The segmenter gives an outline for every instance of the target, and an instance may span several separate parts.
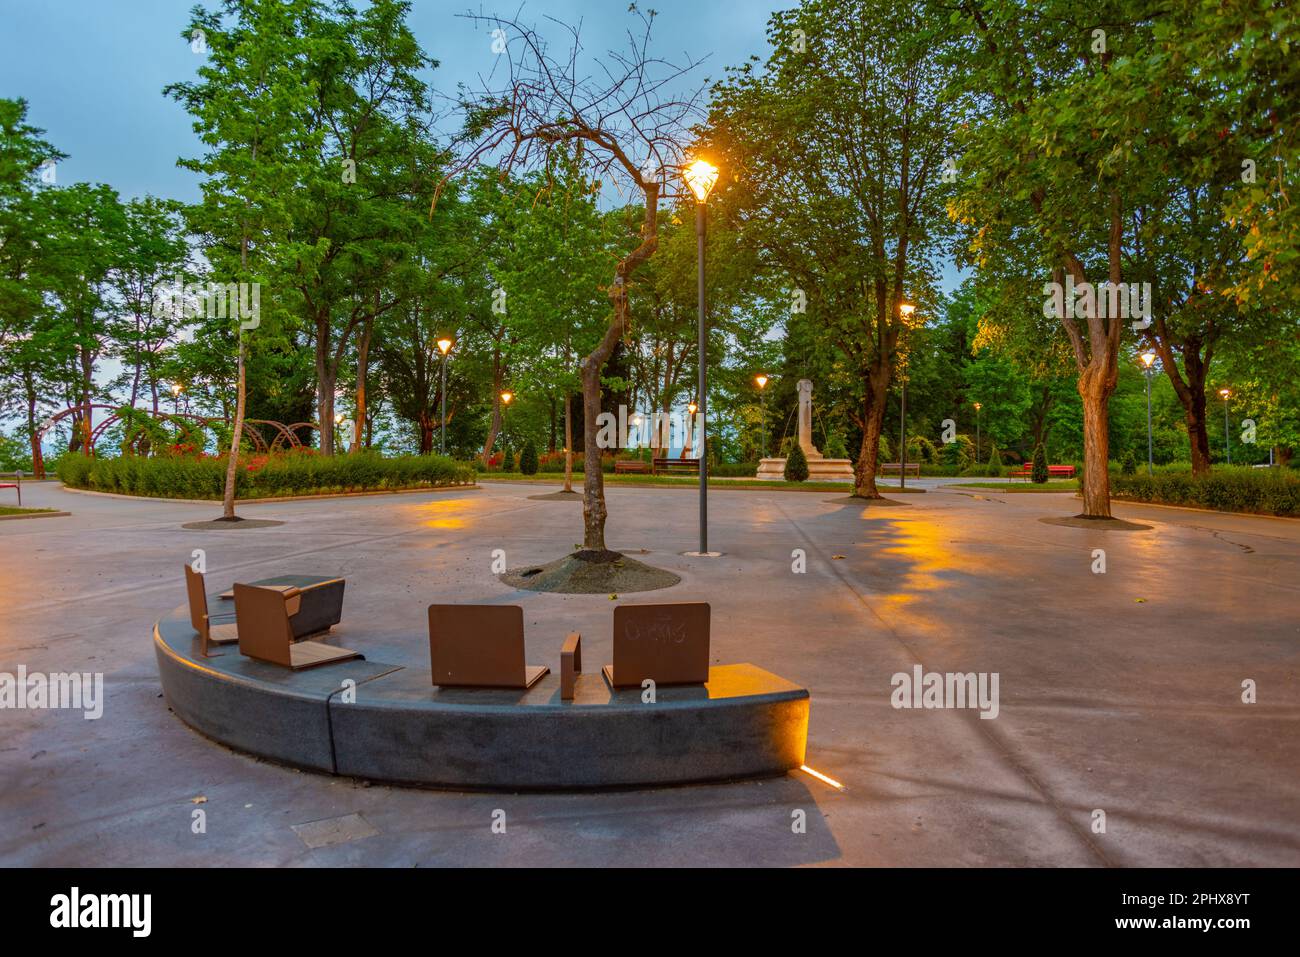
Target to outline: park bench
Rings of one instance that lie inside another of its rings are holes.
[[[364,659],[360,653],[310,640],[295,640],[291,621],[301,608],[303,591],[293,586],[259,586],[236,583],[233,588],[236,611],[236,627],[240,653],[249,658],[289,668],[295,671],[352,659]]]
[[[878,468],[879,474],[899,474],[904,471],[908,475],[920,476],[920,463],[914,462],[909,462],[904,465],[898,462],[892,462],[890,463],[881,463]]]
[[[1076,469],[1073,465],[1047,465],[1049,480],[1053,478],[1075,478]],[[1007,473],[1008,477],[1032,478],[1032,463],[1026,463],[1017,471]]]
[[[667,473],[682,473],[699,474],[700,466],[700,460],[696,458],[654,458],[652,474]]]
[[[523,607],[516,605],[430,604],[428,614],[432,683],[438,687],[502,688],[529,689],[550,671],[547,666],[529,666],[525,662]]]
[[[640,687],[648,679],[659,685],[705,684],[709,679],[710,605],[706,602],[622,604],[614,609],[613,664],[604,666],[602,673],[612,689]]]
[[[650,464],[638,459],[622,459],[615,461],[614,473],[619,474],[649,474],[652,470]]]
[[[0,481],[0,488],[11,488],[16,489],[18,505],[20,508],[22,504],[21,497],[21,479],[24,473],[21,470],[16,472],[0,473],[0,479],[11,478],[15,480],[11,482]]]
[[[238,642],[234,611],[210,615],[208,609],[204,575],[194,570],[188,563],[184,567],[191,625],[200,637],[200,652],[203,657],[208,657],[208,648],[210,644],[224,644]]]

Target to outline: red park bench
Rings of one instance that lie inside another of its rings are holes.
[[[1076,470],[1074,465],[1047,465],[1049,480],[1055,478],[1075,478]],[[1032,463],[1024,463],[1019,470],[1006,473],[1008,477],[1032,478]]]
[[[21,497],[21,479],[24,473],[20,471],[8,473],[0,473],[0,479],[13,478],[14,482],[0,481],[0,488],[12,488],[16,490],[17,494],[18,505],[20,508],[22,504]]]

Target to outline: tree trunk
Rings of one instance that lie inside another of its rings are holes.
[[[334,371],[330,369],[329,355],[330,333],[328,311],[319,311],[316,318],[316,353],[318,430],[320,453],[326,455],[334,455],[334,398],[335,376]]]
[[[360,451],[362,439],[367,420],[367,408],[366,383],[368,371],[368,352],[373,330],[373,318],[365,322],[358,343],[357,381],[356,394],[356,413],[354,423],[354,434],[350,452]]]
[[[433,445],[434,425],[432,415],[429,410],[423,409],[418,420],[419,436],[419,448],[420,454],[431,454]]]
[[[565,454],[565,473],[564,492],[572,492],[572,467],[573,451],[571,409],[571,394],[566,388],[564,406],[564,418],[565,438],[564,442]]]
[[[241,440],[245,408],[245,354],[242,330],[237,330],[239,344],[238,359],[236,407],[231,438],[231,446],[228,459],[223,498],[223,518],[231,520],[236,517],[234,504],[238,454]]]
[[[1081,489],[1084,502],[1083,515],[1094,518],[1109,518],[1111,514],[1109,494],[1109,470],[1108,402],[1115,385],[1095,367],[1091,365],[1080,375],[1077,388],[1083,403],[1084,447],[1084,475]]]
[[[877,358],[872,364],[867,375],[862,421],[863,431],[862,445],[855,465],[855,496],[876,499],[883,497],[876,487],[875,478],[878,465],[879,441],[882,432],[891,372],[889,362]]]
[[[502,420],[501,409],[501,392],[502,372],[499,349],[494,351],[493,364],[493,409],[488,432],[481,458],[486,468],[492,448],[501,429]]]

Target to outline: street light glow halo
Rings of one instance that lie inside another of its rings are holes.
[[[446,356],[453,344],[452,340],[445,338],[437,340],[437,346],[442,354]]]
[[[683,178],[696,197],[699,203],[706,202],[718,179],[719,170],[704,159],[696,159],[686,167],[683,173]]]

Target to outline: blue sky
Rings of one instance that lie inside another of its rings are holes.
[[[166,84],[191,78],[201,58],[182,36],[192,2],[181,0],[0,0],[0,97],[28,99],[30,123],[47,131],[47,139],[70,157],[57,168],[58,183],[105,182],[126,198],[152,193],[189,202],[199,199],[196,176],[175,166],[178,157],[198,155],[199,147],[183,109],[160,92]],[[726,65],[740,63],[751,54],[766,55],[765,24],[773,4],[767,0],[718,1],[654,0],[656,52],[671,60],[708,57],[698,75],[720,78]],[[442,0],[416,0],[408,22],[427,53],[442,64],[429,76],[435,88],[451,94],[461,81],[474,89],[478,75],[493,69],[490,31],[460,16],[470,5]],[[546,16],[583,25],[584,45],[594,54],[623,44],[626,31],[638,23],[627,11],[627,0],[542,0],[523,4],[523,17],[545,28]],[[514,13],[519,0],[507,0],[500,6],[483,4],[486,12]]]

